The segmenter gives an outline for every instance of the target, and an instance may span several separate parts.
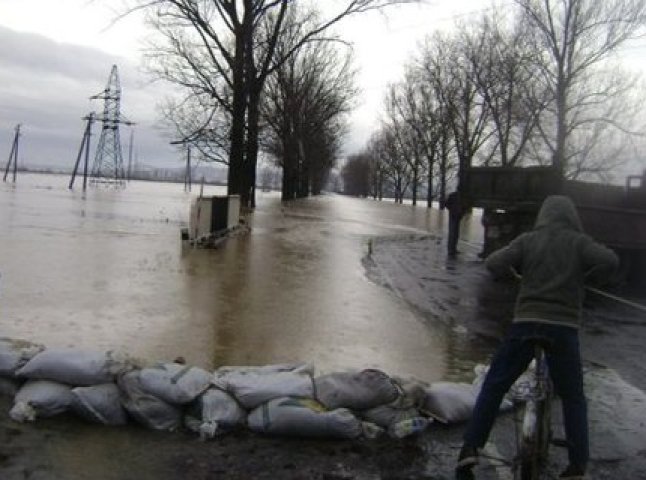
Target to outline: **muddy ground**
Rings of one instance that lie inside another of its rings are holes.
[[[33,424],[16,424],[4,413],[0,418],[0,480],[61,480],[282,479],[394,479],[450,479],[464,425],[446,426],[434,424],[422,435],[402,440],[382,439],[353,441],[284,439],[239,432],[204,443],[188,432],[169,433],[148,431],[135,425],[119,428],[92,425],[70,416],[40,420]],[[646,380],[643,350],[646,338],[646,318],[643,313],[601,298],[591,298],[586,307],[586,324],[581,334],[586,371],[586,387],[590,402],[591,450],[590,479],[646,478]],[[363,261],[368,277],[384,286],[384,294],[396,295],[414,310],[422,322],[448,322],[462,346],[455,350],[481,348],[483,360],[494,349],[511,308],[513,286],[489,282],[477,257],[477,249],[465,243],[457,260],[449,261],[444,257],[444,246],[440,240],[428,235],[375,241],[372,254]],[[489,455],[510,458],[513,441],[513,413],[501,415],[487,449]],[[478,479],[512,478],[508,467],[486,461],[478,470]],[[564,452],[554,449],[547,478],[554,478],[565,462]],[[470,373],[463,363],[457,361],[453,377],[464,378]],[[0,399],[0,411],[7,412],[11,405],[11,398]]]

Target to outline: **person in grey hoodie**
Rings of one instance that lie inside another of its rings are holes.
[[[585,289],[584,282],[609,279],[620,264],[617,255],[585,234],[575,207],[571,200],[564,196],[549,196],[542,204],[533,230],[520,235],[507,246],[494,252],[484,262],[493,275],[499,277],[513,274],[521,276],[520,287],[516,302],[513,321],[509,331],[493,359],[464,436],[464,443],[459,455],[456,470],[456,479],[474,479],[472,468],[478,462],[477,451],[485,445],[503,397],[517,379],[526,369],[533,358],[537,338],[547,339],[546,357],[553,384],[562,401],[564,425],[568,447],[569,465],[559,478],[564,479],[583,479],[589,454],[588,437],[587,406],[584,394],[578,335]]]

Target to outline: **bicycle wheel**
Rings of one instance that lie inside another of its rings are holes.
[[[540,400],[530,400],[526,403],[523,417],[521,443],[520,450],[520,476],[521,480],[538,480],[540,476],[548,456],[548,452],[551,436],[551,403],[549,399],[542,399]]]

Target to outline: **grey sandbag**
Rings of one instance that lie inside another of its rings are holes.
[[[426,398],[425,389],[430,386],[428,383],[415,378],[410,377],[410,378],[394,376],[392,379],[399,390],[399,394],[396,400],[387,405],[400,409],[415,408],[419,408],[424,405]]]
[[[443,423],[457,423],[465,421],[471,418],[477,395],[472,385],[465,383],[443,382],[438,382],[432,384],[426,391],[427,396],[425,404],[423,408],[424,413],[434,418]]]
[[[400,394],[397,387],[390,377],[380,370],[372,369],[367,369],[359,372],[338,372],[316,377],[314,381],[316,399],[322,403],[325,407],[331,410],[338,408],[347,408],[353,410],[366,410],[395,401]]]
[[[13,377],[16,371],[20,368],[38,353],[44,350],[45,346],[24,340],[12,339],[4,337],[0,337],[0,376],[9,376]]]
[[[143,369],[139,373],[139,378],[141,386],[144,390],[171,404],[184,404],[192,402],[195,398],[206,390],[211,383],[212,375],[202,368],[175,363],[166,363]]]
[[[348,409],[338,409],[331,411],[326,410],[321,404],[311,399],[285,397],[272,400],[258,407],[249,414],[248,425],[251,430],[260,433],[302,437],[351,439],[360,436],[362,432],[362,424]]]
[[[419,409],[424,405],[426,398],[425,388],[429,386],[427,383],[414,378],[392,377],[391,378],[398,391],[398,397],[392,402],[359,412],[362,419],[373,423],[385,429],[390,429],[396,424],[414,419],[421,416]]]
[[[113,382],[116,374],[128,368],[128,361],[113,352],[100,352],[88,351],[71,348],[64,349],[47,349],[37,354],[16,372],[16,376],[34,379],[44,379],[79,386],[87,386]]]
[[[184,421],[185,426],[190,430],[199,434],[201,439],[209,439],[232,430],[245,422],[247,413],[229,393],[214,387],[211,387],[198,397],[189,407],[186,415]]]
[[[218,387],[232,394],[244,408],[250,410],[272,399],[288,396],[309,398],[313,398],[313,386],[310,368],[303,363],[304,367],[287,370],[268,368],[260,369],[256,367],[243,367],[236,370],[229,367],[225,370],[218,369],[213,376],[213,384]]]
[[[73,398],[71,391],[71,387],[60,383],[46,380],[29,380],[20,389],[15,396],[14,405],[9,414],[12,419],[19,422],[32,421],[40,417],[50,417],[64,412],[68,410],[72,404]]]
[[[117,381],[121,394],[121,402],[123,406],[134,419],[145,426],[152,429],[159,430],[175,430],[181,425],[182,417],[182,411],[178,408],[170,404],[143,390],[140,384],[139,376],[140,370],[134,370],[119,376]]]
[[[120,393],[119,389],[115,383],[107,383],[85,387],[76,387],[71,390],[73,397],[72,410],[82,417],[93,422],[114,426],[125,425],[127,422],[127,414],[121,404]]]

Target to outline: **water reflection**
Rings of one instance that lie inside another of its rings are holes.
[[[15,187],[4,184],[0,190],[0,271],[2,275],[0,310],[3,335],[32,339],[53,346],[77,346],[85,348],[118,348],[152,360],[172,359],[182,354],[191,363],[211,367],[226,364],[261,364],[292,361],[309,361],[322,371],[351,368],[377,367],[393,374],[410,374],[430,381],[445,377],[451,372],[453,343],[464,337],[452,322],[429,323],[427,314],[405,303],[400,296],[367,279],[361,261],[366,256],[368,238],[437,233],[439,239],[447,218],[436,210],[334,196],[326,196],[283,204],[276,193],[262,193],[251,219],[252,234],[231,239],[218,250],[199,250],[181,244],[178,228],[187,220],[190,196],[182,192],[182,185],[133,182],[124,190],[91,189],[85,194],[66,190],[66,177],[23,175]],[[477,245],[479,228],[464,227],[464,238]],[[206,194],[224,193],[221,189],[207,188]]]

